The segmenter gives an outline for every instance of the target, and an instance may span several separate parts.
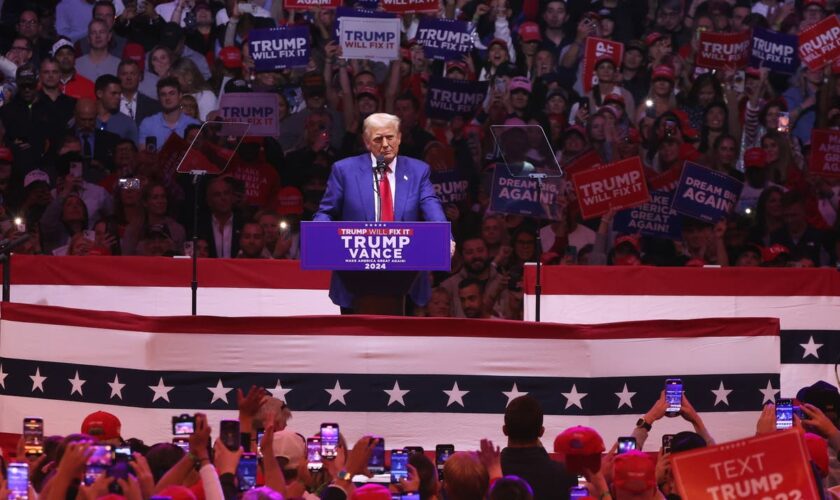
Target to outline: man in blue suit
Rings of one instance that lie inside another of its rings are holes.
[[[319,209],[313,218],[314,221],[447,221],[446,217],[430,179],[430,168],[428,164],[412,158],[398,156],[400,143],[400,121],[398,117],[383,113],[375,113],[364,120],[363,137],[368,153],[339,161],[334,164]],[[347,313],[353,306],[353,296],[343,282],[340,273],[332,273],[330,298]],[[410,295],[415,303],[422,305],[428,301],[430,294],[430,286],[427,273],[420,273],[412,286]],[[374,173],[378,163],[386,165],[385,173],[377,184]],[[382,193],[381,207],[376,190]]]

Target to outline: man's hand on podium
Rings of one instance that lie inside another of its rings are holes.
[[[454,255],[456,250],[456,243],[454,240],[450,240],[450,257],[451,259]]]

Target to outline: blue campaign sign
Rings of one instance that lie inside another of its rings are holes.
[[[774,71],[790,74],[795,73],[801,65],[798,54],[798,36],[755,27],[753,31],[753,39],[749,66],[754,67],[766,67]]]
[[[309,28],[305,26],[286,26],[275,28],[250,30],[249,35],[249,53],[254,62],[256,71],[273,71],[282,69],[305,66],[309,63],[310,41]]]
[[[450,222],[368,222],[338,221],[334,222],[301,222],[301,268],[307,270],[329,270],[352,271],[375,270],[398,271],[447,271],[451,269],[450,252]]]
[[[651,191],[651,201],[642,205],[617,212],[613,221],[613,230],[622,233],[635,233],[676,240],[681,238],[681,220],[679,214],[671,208],[673,192],[669,191]]]
[[[740,196],[743,185],[740,181],[720,172],[715,171],[698,164],[686,161],[672,203],[672,208],[682,214],[712,223],[717,222],[732,212]]]
[[[425,57],[444,61],[460,59],[471,51],[473,47],[472,24],[465,21],[438,19],[424,16],[419,23],[416,39],[423,48]]]
[[[560,207],[558,203],[558,196],[561,191],[561,182],[557,179],[548,179],[544,182],[538,200],[537,195],[537,182],[532,179],[514,176],[504,164],[496,164],[494,171],[490,207],[493,212],[516,214],[550,220],[560,220]]]
[[[489,83],[485,81],[476,81],[455,79],[434,76],[430,78],[426,99],[426,114],[429,119],[451,120],[455,114],[470,117],[482,106],[486,95]]]
[[[470,184],[466,173],[456,168],[443,171],[432,170],[430,178],[436,193],[442,204],[453,203],[459,203],[468,201]]]
[[[365,8],[338,7],[336,10],[336,15],[333,27],[333,38],[336,42],[340,41],[340,23],[342,17],[362,18],[385,19],[392,19],[397,17],[395,14],[386,12],[373,10]]]

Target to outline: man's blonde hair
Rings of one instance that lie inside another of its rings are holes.
[[[370,115],[364,120],[363,127],[363,132],[366,137],[369,137],[369,131],[374,128],[385,128],[393,126],[399,132],[400,120],[397,116],[386,113],[375,113]]]

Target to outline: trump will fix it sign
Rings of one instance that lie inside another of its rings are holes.
[[[802,32],[799,36],[799,54],[802,61],[809,69],[816,70],[832,62],[840,56],[840,23],[836,15],[830,15]]]

